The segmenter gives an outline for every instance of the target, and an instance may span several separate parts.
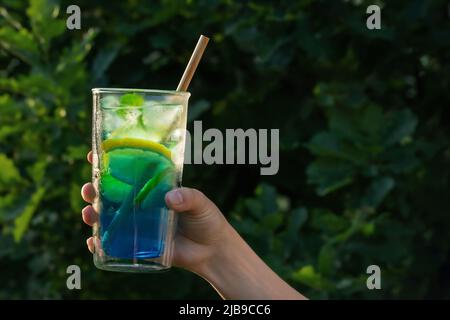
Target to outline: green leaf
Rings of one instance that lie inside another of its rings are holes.
[[[322,231],[328,234],[337,234],[341,232],[346,231],[350,226],[349,220],[347,220],[344,216],[336,214],[330,211],[322,209],[316,209],[311,213],[312,218],[311,225],[314,229]]]
[[[14,108],[15,102],[11,96],[7,94],[3,94],[5,95],[0,95],[0,103],[1,111],[3,115],[4,115],[7,111],[9,116],[13,116],[12,115],[8,113],[14,111]],[[3,118],[0,120],[4,120]]]
[[[83,65],[86,57],[93,47],[93,42],[98,33],[98,29],[90,29],[85,33],[84,33],[81,41],[74,41],[70,47],[66,47],[60,55],[57,63],[55,67],[55,70],[57,81],[66,88],[70,88],[77,85],[81,85],[86,81],[87,73],[85,68]]]
[[[336,161],[321,159],[319,159],[310,164],[307,168],[306,172],[308,179],[308,183],[316,185],[316,191],[318,195],[323,196],[338,190],[351,183],[353,180],[354,169],[351,165],[345,162],[336,160]]]
[[[84,160],[90,148],[86,145],[72,145],[68,147],[64,157],[68,160],[70,161],[79,160]]]
[[[44,187],[39,187],[32,196],[26,205],[24,211],[16,218],[14,222],[13,237],[16,242],[20,242],[26,230],[27,230],[32,217],[39,205],[45,194],[46,190]]]
[[[70,207],[73,213],[74,212],[80,212],[83,207],[83,201],[80,196],[80,193],[81,185],[77,183],[72,183],[68,189],[67,193],[66,193],[69,199],[70,203]]]
[[[26,1],[22,0],[19,0],[21,1],[15,0],[3,0],[2,3],[5,7],[13,8],[17,10],[22,10],[25,4],[24,2]]]
[[[324,131],[326,132],[319,132],[318,134],[314,135],[310,142],[307,145],[308,149],[315,155],[319,157],[328,158],[334,158],[344,160],[348,162],[354,163],[356,165],[364,163],[365,159],[365,154],[356,148],[350,143],[339,137],[339,135],[334,132]]]
[[[325,244],[321,249],[319,253],[318,260],[318,270],[321,274],[325,275],[329,275],[333,272],[335,260],[336,258],[336,254],[335,250],[333,246],[329,244]]]
[[[420,160],[416,154],[414,148],[410,148],[405,146],[399,146],[394,148],[390,148],[383,156],[383,160],[385,163],[385,168],[395,174],[411,172],[420,162]]]
[[[173,44],[174,40],[169,34],[163,33],[164,34],[159,34],[151,35],[149,39],[153,47],[155,47],[157,49],[161,49],[170,48]]]
[[[124,106],[142,106],[144,103],[144,98],[141,94],[133,93],[128,93],[130,94],[125,94],[121,96],[120,100],[120,104]]]
[[[48,164],[47,160],[43,159],[34,163],[31,167],[28,168],[28,173],[32,178],[35,183],[38,184],[42,182],[45,176],[47,165]]]
[[[256,189],[255,194],[256,194],[259,201],[261,202],[263,211],[265,214],[269,214],[274,213],[278,210],[277,197],[276,189],[272,186],[264,183],[259,185]]]
[[[36,63],[39,60],[38,55],[38,47],[33,38],[32,34],[27,30],[23,28],[16,30],[8,26],[0,28],[0,47],[2,47],[24,61],[30,64]]]
[[[339,140],[337,136],[331,132],[320,132],[312,137],[311,141],[307,145],[308,148],[314,155],[327,157],[328,156],[334,157],[338,157],[342,156],[342,147]]]
[[[48,74],[39,73],[35,73],[27,76],[20,76],[16,79],[17,78],[0,78],[0,88],[13,92],[17,94],[24,95],[33,98],[46,96],[47,93],[49,97],[53,97],[60,94],[62,90],[53,80]]]
[[[278,228],[281,224],[283,220],[283,215],[280,213],[273,213],[264,216],[260,223],[265,228],[266,228],[270,230],[274,230]]]
[[[108,69],[111,64],[117,56],[122,45],[117,43],[109,46],[102,47],[99,52],[96,56],[93,62],[92,67],[92,81],[94,82],[101,78]]]
[[[365,137],[361,129],[360,124],[363,112],[362,108],[358,109],[348,109],[334,108],[328,110],[327,114],[329,127],[333,134],[339,137],[344,140],[355,143],[356,142],[365,141]]]
[[[27,14],[30,19],[33,30],[33,32],[39,40],[42,46],[47,50],[52,39],[62,34],[65,30],[65,20],[61,19],[58,19],[59,7],[57,0],[30,0],[30,5],[27,10]]]
[[[19,133],[23,129],[19,126],[4,126],[0,127],[0,140],[6,139],[9,136]]]
[[[293,273],[292,277],[294,281],[297,281],[315,289],[320,290],[320,289],[324,289],[326,285],[326,283],[321,275],[322,274],[317,273],[312,265],[307,265]]]
[[[366,236],[370,236],[374,234],[375,230],[375,223],[371,222],[369,223],[365,223],[361,226],[360,230],[362,234]]]
[[[373,207],[375,208],[379,206],[384,199],[395,186],[395,181],[390,177],[380,177],[373,181],[369,187],[365,195],[362,200],[362,205],[367,206]]]
[[[385,137],[385,144],[390,145],[396,144],[401,142],[412,135],[414,132],[418,123],[416,116],[408,109],[403,109],[403,110],[392,113],[390,116],[387,123],[387,127]]]
[[[303,226],[306,221],[308,217],[308,213],[306,208],[296,208],[298,209],[294,209],[289,217],[288,227],[289,233],[297,233],[299,229]]]
[[[362,130],[368,134],[373,137],[378,137],[384,128],[385,122],[383,111],[381,108],[373,105],[371,105],[366,108],[363,111],[360,124]]]
[[[293,276],[294,280],[299,281],[309,286],[317,289],[321,288],[322,277],[315,271],[313,266],[312,265],[308,265],[303,267],[299,270],[295,272]]]
[[[19,172],[15,166],[13,161],[8,158],[7,158],[5,154],[0,153],[0,186],[7,186],[20,181],[21,177]]]
[[[244,203],[246,208],[250,213],[253,217],[258,218],[262,217],[263,213],[263,204],[256,199],[252,198],[248,198],[244,200]]]
[[[83,202],[80,196],[80,191],[81,187],[82,186],[77,183],[72,183],[69,188],[68,193],[70,203],[70,207],[73,212],[78,212],[82,209],[83,205]]]

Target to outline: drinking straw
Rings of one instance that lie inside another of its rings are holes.
[[[199,39],[193,52],[186,68],[176,90],[177,91],[186,91],[189,85],[199,63],[201,59],[205,49],[209,41],[208,37],[200,35]]]

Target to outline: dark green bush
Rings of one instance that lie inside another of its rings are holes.
[[[84,242],[91,230],[82,224],[80,186],[90,179],[90,168],[84,158],[90,147],[91,123],[91,87],[175,88],[200,32],[210,35],[212,40],[191,85],[190,120],[202,119],[204,127],[229,128],[280,128],[280,172],[274,176],[260,176],[257,166],[186,166],[184,184],[202,189],[214,200],[250,244],[283,278],[311,298],[450,298],[450,207],[449,203],[450,153],[449,143],[450,69],[450,19],[446,1],[376,1],[382,5],[382,30],[368,31],[365,26],[366,8],[372,1],[215,1],[78,1],[82,14],[82,31],[65,29],[65,9],[72,1],[30,0],[3,0],[0,6],[0,268],[0,298],[184,298],[217,297],[205,281],[181,269],[158,275],[133,275],[102,272],[94,268]],[[82,266],[82,291],[66,290],[66,267],[74,263]],[[369,291],[366,287],[366,268],[375,263],[382,269],[382,290]]]

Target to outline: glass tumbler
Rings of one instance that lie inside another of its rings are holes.
[[[94,247],[94,263],[97,268],[114,271],[133,272],[145,272],[163,270],[171,267],[173,247],[173,238],[176,226],[174,211],[168,209],[165,203],[165,193],[181,185],[184,156],[186,119],[188,100],[191,94],[187,92],[153,90],[131,89],[93,88],[93,122],[92,137],[93,165],[92,178],[96,196],[93,206],[98,215],[93,227]]]

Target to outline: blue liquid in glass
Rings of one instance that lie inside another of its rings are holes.
[[[172,162],[162,156],[149,151],[121,150],[108,152],[108,164],[100,178],[100,236],[104,253],[112,258],[133,259],[159,258],[164,252],[165,240],[168,227],[169,211],[165,204],[165,194],[174,187],[174,174]]]

